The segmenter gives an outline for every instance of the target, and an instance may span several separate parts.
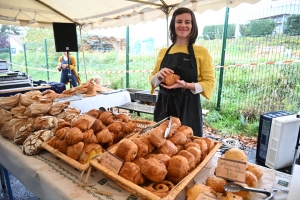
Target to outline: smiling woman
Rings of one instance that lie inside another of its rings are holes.
[[[189,8],[179,8],[174,11],[169,27],[170,33],[170,38],[173,44],[168,48],[164,48],[159,52],[155,66],[150,76],[150,80],[152,88],[151,92],[154,92],[155,87],[160,86],[159,93],[154,112],[154,121],[159,121],[169,116],[179,117],[182,123],[182,124],[190,127],[193,129],[194,135],[202,137],[203,129],[202,110],[200,100],[200,94],[202,94],[205,98],[210,99],[215,83],[213,62],[208,50],[202,46],[194,45],[198,35],[198,29],[196,19],[194,14]],[[175,84],[169,86],[163,83],[163,81],[168,74],[174,74],[179,76],[181,80],[177,80]]]

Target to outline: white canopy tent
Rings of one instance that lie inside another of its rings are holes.
[[[153,21],[159,18],[166,18],[178,7],[188,7],[195,11],[195,12],[202,13],[208,10],[218,10],[224,7],[235,7],[241,3],[250,3],[254,4],[261,0],[85,0],[66,0],[62,1],[58,0],[0,0],[0,24],[31,27],[52,28],[52,22],[63,22],[68,23],[72,22],[82,27],[83,30],[96,29],[125,26],[142,22]]]

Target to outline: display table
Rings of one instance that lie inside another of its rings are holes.
[[[81,100],[71,101],[70,103],[70,107],[74,107],[80,110],[82,114],[83,113],[87,112],[92,109],[97,109],[100,107],[109,108],[125,104],[131,101],[129,92],[125,91],[119,91],[119,92],[107,94],[99,94],[96,96],[90,97],[86,97]]]
[[[1,136],[0,137],[0,163],[8,170],[30,191],[43,200],[52,200],[62,199],[66,200],[73,199],[96,199],[123,200],[140,199],[121,188],[115,183],[104,176],[100,171],[96,171],[91,174],[88,183],[96,185],[87,188],[93,190],[97,189],[106,193],[106,195],[97,193],[94,191],[88,191],[78,186],[81,173],[61,160],[55,158],[48,152],[44,150],[39,154],[34,156],[27,156],[22,153],[21,147],[14,144]],[[264,173],[264,185],[262,187],[266,189],[275,188],[283,189],[287,190],[290,182],[291,176],[286,174],[269,169],[263,167]],[[201,172],[195,177],[193,183],[190,183],[190,186],[196,182],[203,182],[207,176],[212,175],[217,160],[217,156],[214,156]],[[275,200],[283,199],[287,199],[287,193],[285,192],[278,191],[274,197]],[[177,200],[185,199],[184,192],[183,190],[176,199]],[[283,188],[282,183],[286,183],[288,185]],[[264,199],[262,196],[254,198],[257,199]]]
[[[14,95],[18,93],[23,93],[33,90],[38,90],[42,92],[48,89],[51,89],[51,86],[49,85],[45,85],[47,86],[42,86],[28,87],[24,87],[16,88],[6,89],[0,90],[0,96],[9,96]]]

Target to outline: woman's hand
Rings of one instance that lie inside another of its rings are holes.
[[[66,68],[67,66],[67,64],[62,64],[62,68]]]
[[[168,68],[162,68],[157,74],[157,78],[161,81],[163,81],[165,77],[167,74],[171,74],[175,72],[174,71]]]

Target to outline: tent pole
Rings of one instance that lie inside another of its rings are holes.
[[[83,61],[85,73],[86,81],[88,80],[86,69],[85,59],[84,54],[84,43],[82,41],[82,31],[81,33],[82,29],[82,25],[79,26],[80,34],[81,44],[83,57]]]
[[[168,38],[169,34],[168,21],[169,13],[166,13],[166,19],[167,27],[166,25],[167,29],[167,47],[169,47],[169,39]]]

